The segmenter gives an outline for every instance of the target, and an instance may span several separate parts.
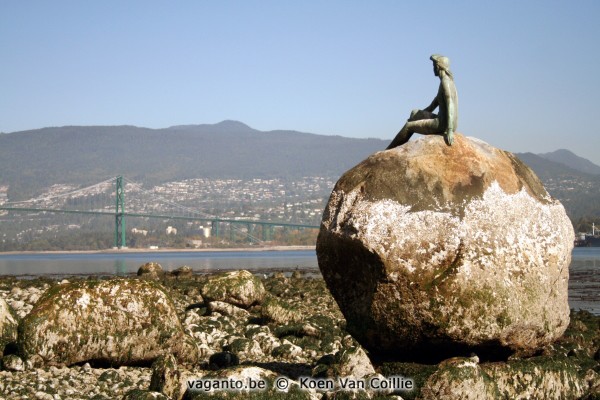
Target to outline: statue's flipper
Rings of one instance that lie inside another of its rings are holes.
[[[449,133],[445,133],[444,136],[445,143],[449,146],[451,146],[452,145],[454,141],[453,132],[447,132]]]

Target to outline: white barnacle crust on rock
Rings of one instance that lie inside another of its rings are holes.
[[[348,321],[347,329],[372,353],[396,352],[400,353],[476,347],[526,351],[537,349],[562,335],[569,322],[569,308],[567,300],[568,271],[573,243],[573,229],[562,205],[550,197],[535,174],[512,154],[495,148],[479,140],[456,135],[454,146],[449,147],[438,137],[423,137],[391,150],[376,153],[345,173],[336,184],[324,213],[317,243],[317,254],[320,268],[330,290]]]
[[[177,353],[184,352],[185,336],[175,308],[171,300],[160,285],[150,281],[114,279],[103,281],[83,281],[55,286],[49,289],[35,305],[33,310],[20,322],[18,344],[21,354],[28,358],[40,356],[46,364],[67,365],[89,361],[102,361],[113,365],[134,364],[152,361],[162,354],[170,352]]]
[[[9,305],[8,305],[4,299],[0,298],[0,355],[2,354],[6,345],[12,342],[15,342],[17,338],[17,332],[18,320],[16,315]]]

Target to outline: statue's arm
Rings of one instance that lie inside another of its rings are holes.
[[[437,95],[433,100],[431,104],[423,110],[425,111],[432,112],[439,106],[439,101],[438,103]]]

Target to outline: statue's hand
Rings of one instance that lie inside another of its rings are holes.
[[[453,131],[449,129],[445,132],[444,137],[445,141],[448,146],[451,146],[453,143],[454,142]]]

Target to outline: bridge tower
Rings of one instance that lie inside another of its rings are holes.
[[[121,175],[116,178],[116,199],[115,222],[115,233],[114,248],[126,248],[126,225],[124,203],[124,196],[123,179]]]

